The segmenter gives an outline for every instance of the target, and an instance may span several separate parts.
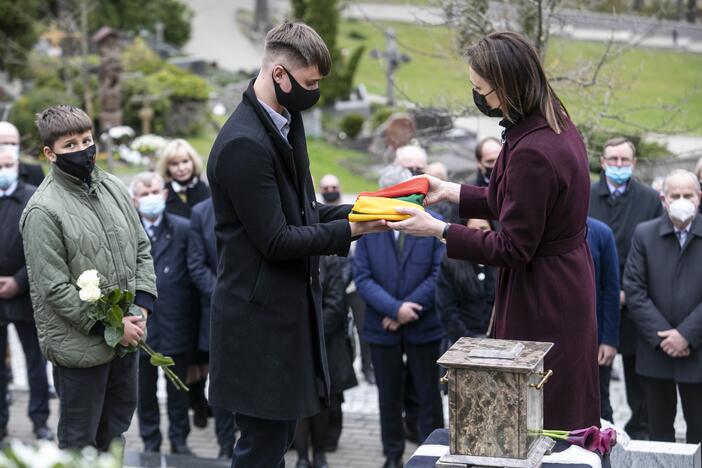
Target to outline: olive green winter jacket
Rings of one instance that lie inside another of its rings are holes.
[[[111,361],[116,355],[114,349],[106,345],[103,338],[89,333],[95,322],[88,317],[89,304],[81,301],[76,281],[85,270],[95,269],[100,273],[102,294],[118,287],[135,293],[142,291],[156,296],[155,276],[150,250],[150,242],[140,222],[124,184],[117,178],[97,168],[93,170],[91,186],[53,166],[51,171],[27,204],[20,221],[30,286],[30,291],[41,350],[50,362],[66,367],[93,367]]]

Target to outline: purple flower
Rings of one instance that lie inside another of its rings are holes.
[[[609,428],[602,430],[594,425],[588,428],[570,431],[554,430],[546,430],[536,431],[536,433],[555,439],[564,440],[573,445],[576,445],[603,456],[610,451],[617,441],[616,432],[613,428]]]

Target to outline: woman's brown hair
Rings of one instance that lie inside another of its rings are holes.
[[[538,109],[545,118],[553,132],[560,133],[567,125],[569,114],[549,83],[537,52],[524,36],[513,32],[496,32],[490,34],[468,49],[466,54],[470,66],[475,72],[492,85],[501,104],[501,108],[505,118],[514,123]]]

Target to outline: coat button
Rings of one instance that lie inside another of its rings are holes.
[[[164,274],[168,274],[170,270],[169,266],[166,266],[164,269]]]
[[[302,217],[303,215],[304,217],[305,212],[303,209],[301,212]]]
[[[309,284],[312,285],[313,283],[313,278],[311,274],[309,277]]]
[[[311,204],[313,209],[316,209],[317,204],[316,200],[312,200]]]

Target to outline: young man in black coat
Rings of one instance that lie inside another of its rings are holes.
[[[153,171],[136,174],[130,186],[130,192],[144,228],[151,242],[151,254],[153,258],[158,296],[147,322],[147,343],[156,351],[171,356],[176,364],[171,368],[184,382],[190,353],[195,337],[191,331],[196,329],[193,314],[194,288],[188,271],[187,258],[189,231],[189,221],[185,218],[165,212],[167,193],[163,179]],[[140,436],[144,442],[144,452],[160,452],[162,438],[160,430],[160,412],[156,393],[158,373],[156,367],[150,364],[148,355],[140,350],[137,410]],[[188,416],[189,394],[178,389],[168,380],[166,384],[167,396],[167,410],[169,423],[168,436],[171,446],[171,453],[193,455],[187,444],[187,437],[190,431]]]
[[[311,178],[301,111],[312,107],[319,98],[319,82],[331,69],[330,53],[319,35],[305,24],[285,22],[267,33],[261,70],[244,94],[242,102],[221,130],[210,153],[208,172],[215,212],[218,244],[218,276],[212,300],[209,397],[211,404],[235,412],[241,436],[235,448],[232,468],[283,467],[283,457],[293,438],[296,420],[316,414],[328,401],[330,393],[322,320],[318,255],[347,255],[352,237],[374,230],[387,229],[382,221],[357,224],[348,222],[349,206],[328,207],[317,203]]]
[[[658,193],[646,185],[636,180],[632,176],[636,164],[635,149],[632,143],[624,138],[618,137],[605,142],[600,160],[602,167],[602,175],[600,181],[592,185],[590,197],[589,216],[607,224],[614,232],[619,260],[620,278],[622,278],[634,231],[639,223],[659,217],[662,213],[662,208]],[[646,403],[641,382],[635,371],[636,365],[636,325],[629,315],[625,302],[625,295],[622,288],[621,297],[620,347],[619,351],[622,355],[626,388],[627,402],[633,414],[625,427],[626,432],[634,439],[648,439],[648,429]]]
[[[27,185],[19,179],[19,163],[17,154],[10,148],[0,146],[0,441],[6,437],[9,415],[6,398],[8,373],[4,371],[7,346],[7,324],[13,323],[20,339],[25,356],[30,392],[28,414],[33,423],[35,436],[40,439],[52,440],[54,435],[47,425],[49,414],[49,400],[45,358],[41,355],[29,292],[28,278],[21,236],[19,229],[19,221],[23,210],[35,190],[35,186]]]

